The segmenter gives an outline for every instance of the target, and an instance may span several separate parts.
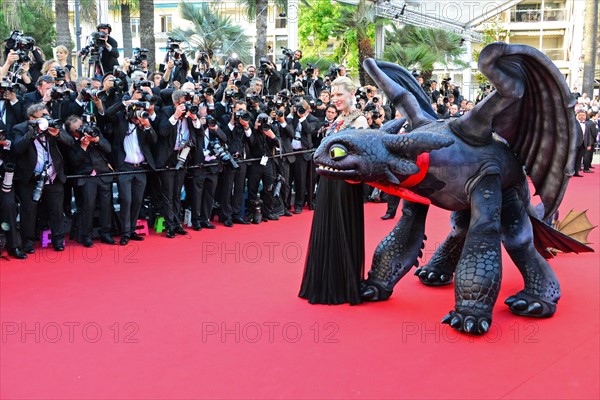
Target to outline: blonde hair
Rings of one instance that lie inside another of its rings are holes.
[[[59,64],[56,60],[52,59],[49,60],[45,61],[42,67],[41,71],[44,75],[47,73],[53,63]]]
[[[342,87],[346,91],[352,94],[353,96],[357,89],[357,87],[351,79],[347,77],[344,76],[336,78],[334,81],[331,82],[331,87],[338,86]]]
[[[66,46],[62,45],[58,45],[54,50],[55,50],[55,55],[60,52],[65,53],[66,53],[68,56],[69,52]]]

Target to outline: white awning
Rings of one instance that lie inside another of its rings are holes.
[[[478,25],[523,1],[523,0],[496,1],[484,0],[406,0],[374,0],[367,2],[375,4],[375,11],[377,16],[386,18],[403,23],[416,26],[436,28],[450,31],[459,35],[470,41],[477,42],[483,42],[482,34],[474,30]],[[359,0],[335,0],[341,3],[356,5]]]

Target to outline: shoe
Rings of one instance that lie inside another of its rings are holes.
[[[116,244],[116,242],[112,237],[111,235],[107,234],[105,235],[101,235],[101,243],[112,245]]]
[[[579,174],[579,173],[577,173],[572,176],[574,177],[581,177],[584,176]]]
[[[234,217],[230,220],[234,223],[237,224],[249,224],[251,223],[247,221],[240,217]]]
[[[189,233],[180,225],[174,229],[175,234],[181,235],[185,235]]]
[[[8,248],[7,251],[8,255],[14,258],[21,259],[27,259],[28,257],[26,253],[19,248],[18,247],[13,249]]]
[[[283,216],[290,217],[294,215],[290,212],[290,211],[286,209],[287,210],[284,210]]]
[[[85,237],[82,242],[83,246],[89,248],[93,246],[93,243],[92,238],[88,237]]]
[[[277,221],[279,220],[279,216],[275,215],[277,214],[270,213],[263,216],[264,219],[268,220]]]
[[[393,213],[386,213],[384,216],[380,217],[382,220],[386,220],[393,219],[395,217],[395,213],[391,214]]]
[[[295,208],[293,213],[296,214],[301,214],[302,212],[302,208]]]
[[[199,223],[202,228],[212,229],[216,229],[216,226],[207,221],[203,221]]]
[[[61,241],[60,243],[54,243],[53,246],[54,250],[58,252],[64,251],[64,245]]]
[[[130,236],[127,234],[125,234],[121,236],[120,241],[120,245],[127,245],[130,239]]]
[[[28,240],[24,243],[22,250],[26,253],[29,254],[33,254],[35,251],[33,247],[34,243],[32,241]]]
[[[585,173],[594,173],[594,172],[588,169],[583,171]]]
[[[166,237],[169,238],[174,238],[175,236],[176,235],[174,230],[173,229],[169,229],[167,230],[166,231]]]
[[[144,239],[144,238],[135,232],[132,232],[129,237],[130,240],[137,241],[143,241]]]
[[[228,219],[223,222],[224,226],[229,227],[233,227],[234,224],[233,223],[231,219]]]
[[[199,222],[193,222],[192,227],[193,230],[196,231],[200,231],[202,228]]]

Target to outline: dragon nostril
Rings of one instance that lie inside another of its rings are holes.
[[[344,146],[337,144],[331,147],[329,151],[329,156],[334,160],[339,160],[344,158],[347,154],[347,150]]]

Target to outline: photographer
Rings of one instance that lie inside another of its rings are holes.
[[[9,71],[11,67],[14,63],[18,63],[20,68],[15,71],[13,71],[18,78],[12,82],[18,82],[26,84],[28,88],[33,89],[33,87],[29,87],[41,76],[41,68],[44,61],[44,55],[41,49],[35,45],[35,40],[31,37],[25,36],[18,31],[13,31],[8,39],[3,40],[5,44],[4,53],[8,63],[8,54],[16,54],[19,58],[13,59],[7,69],[0,71],[0,77],[4,77]],[[25,81],[30,80],[29,84]]]
[[[16,156],[15,183],[16,193],[21,205],[21,233],[24,240],[23,250],[27,253],[34,253],[33,246],[36,235],[36,222],[38,202],[42,200],[48,210],[50,228],[52,233],[52,245],[56,251],[64,250],[62,226],[64,217],[63,212],[64,184],[66,179],[63,158],[58,146],[59,142],[68,147],[74,147],[74,139],[61,128],[62,121],[50,118],[48,110],[41,104],[34,104],[27,109],[28,121],[19,124],[14,127],[14,141],[11,146]]]
[[[147,55],[148,50],[144,48],[134,48],[132,58],[125,58],[123,65],[123,70],[127,75],[131,76],[133,72],[139,71],[144,74],[144,79],[149,79],[150,70],[148,66]]]
[[[6,81],[0,81],[0,131],[4,131],[6,135],[12,137],[11,133],[14,125],[24,121],[22,108],[23,102],[18,100],[20,99],[15,92],[14,85]]]
[[[162,210],[161,214],[165,219],[166,238],[173,238],[176,234],[183,235],[187,233],[182,226],[181,194],[186,168],[190,161],[189,153],[196,144],[197,137],[202,134],[200,121],[198,117],[199,107],[192,103],[193,95],[183,90],[177,90],[172,93],[173,106],[164,107],[161,111],[160,120],[160,128],[158,132],[158,142],[156,148],[156,162],[157,168],[175,168],[167,171],[162,171],[158,173],[161,190],[162,202]]]
[[[117,171],[132,172],[117,176],[117,183],[119,194],[121,229],[120,245],[125,245],[131,240],[140,241],[144,239],[134,231],[141,207],[147,180],[146,174],[142,171],[147,168],[156,169],[152,150],[157,140],[156,132],[150,121],[157,118],[153,104],[149,102],[138,102],[142,95],[139,90],[135,90],[131,100],[119,103],[111,108],[112,112],[107,111],[107,116],[111,118],[113,125],[113,136],[111,140],[112,165]]]
[[[236,86],[230,85],[225,88],[225,90],[221,91],[222,101],[216,104],[215,105],[215,114],[214,116],[217,120],[220,126],[226,126],[232,118],[234,106],[239,98],[239,91]],[[219,91],[214,95],[219,99]]]
[[[197,54],[194,65],[192,66],[191,73],[192,78],[197,82],[203,77],[208,78],[216,78],[217,74],[215,68],[212,66],[211,59],[213,55],[212,50],[206,51],[201,51]]]
[[[226,135],[230,153],[236,162],[240,162],[238,168],[234,168],[230,163],[225,165],[220,197],[222,210],[222,220],[227,226],[231,226],[230,222],[234,223],[245,224],[242,213],[243,199],[247,169],[246,163],[241,163],[240,161],[247,159],[249,154],[248,139],[252,135],[251,125],[253,121],[251,116],[247,111],[247,106],[245,102],[241,101],[235,101],[230,120],[222,129]]]
[[[163,77],[164,81],[169,83],[178,82],[182,84],[186,82],[189,69],[189,62],[186,56],[180,46],[181,41],[173,38],[169,37],[167,41],[167,53],[165,56],[164,64],[161,65],[159,69],[160,72],[164,71]]]
[[[294,137],[294,132],[291,125],[287,123],[285,116],[285,107],[283,105],[278,109],[271,110],[272,128],[279,132],[278,136],[281,142],[279,148],[280,155],[275,161],[280,173],[283,178],[283,183],[280,192],[280,197],[283,204],[283,216],[292,216],[290,199],[291,195],[290,184],[290,173],[293,169],[294,162],[296,161],[296,155],[290,153],[294,152],[291,143]]]
[[[7,55],[5,63],[0,70],[0,79],[5,79],[13,83],[20,83],[26,86],[30,90],[34,88],[32,77],[29,72],[30,70],[30,62],[27,61],[14,50],[11,50]],[[11,78],[10,74],[11,70],[15,64],[19,64],[15,71],[15,76]]]
[[[294,151],[309,150],[313,148],[313,136],[316,135],[320,125],[318,119],[310,114],[310,106],[306,100],[301,99],[292,106],[293,117],[287,120],[294,132],[294,136],[291,144]],[[294,172],[294,187],[295,191],[294,210],[294,214],[300,214],[305,201],[305,195],[308,164],[312,157],[312,153],[305,153],[296,157]]]
[[[325,90],[321,90],[319,97],[315,102],[315,106],[312,112],[313,116],[317,117],[322,123],[326,118],[326,110],[329,105],[330,101],[330,93]]]
[[[202,166],[191,170],[193,186],[192,187],[192,228],[197,231],[201,230],[203,226],[208,226],[215,199],[218,181],[218,175],[222,168],[222,164],[208,166],[203,164],[213,164],[219,161],[219,149],[226,149],[227,135],[218,127],[217,122],[212,116],[209,115],[202,118],[203,127],[200,135],[198,139],[196,148],[192,155],[193,164]],[[226,226],[230,226],[229,222]]]
[[[296,81],[296,77],[300,75],[302,71],[302,67],[300,61],[302,58],[302,51],[298,50],[292,53],[290,49],[283,48],[283,53],[285,57],[282,62],[281,69],[281,73],[285,78],[286,88],[291,89],[292,84]]]
[[[102,91],[92,88],[90,78],[81,77],[76,81],[77,96],[71,105],[70,110],[65,119],[70,115],[76,115],[81,116],[85,113],[93,114],[98,117],[104,114],[104,107],[103,103],[98,96]]]
[[[41,103],[50,111],[50,115],[55,119],[66,119],[71,113],[73,105],[70,100],[70,96],[71,92],[64,87],[59,87],[55,85],[55,79],[48,75],[41,75],[36,84],[36,92],[28,93],[23,96],[23,110],[25,113],[30,105]],[[27,115],[23,115],[24,119],[28,119]]]
[[[316,99],[319,98],[323,85],[323,81],[319,74],[320,70],[313,65],[309,63],[304,71],[305,75],[302,81],[305,89],[304,91],[310,96]]]
[[[314,140],[314,146],[316,149],[320,145],[321,141],[325,138],[330,127],[334,122],[338,115],[337,109],[334,104],[330,104],[326,106],[325,115],[324,121],[320,125],[319,129],[316,134]]]
[[[262,180],[263,189],[260,198],[262,200],[263,218],[270,220],[279,220],[279,218],[274,212],[274,201],[273,192],[276,174],[274,162],[271,157],[276,154],[276,150],[280,145],[280,140],[274,132],[274,128],[270,123],[268,114],[263,113],[258,115],[253,128],[253,132],[248,138],[250,153],[250,158],[258,158],[262,160],[252,162],[248,169],[248,199],[249,203],[254,205],[258,199],[259,195],[259,185]],[[251,222],[258,223],[257,218],[253,218]]]
[[[119,66],[119,60],[118,43],[110,34],[112,30],[111,25],[106,23],[97,24],[97,31],[100,35],[98,37],[99,41],[103,41],[104,43],[97,42],[102,45],[99,48],[99,61],[103,68],[102,72],[105,73],[109,71],[113,71],[114,66]]]
[[[85,123],[80,116],[72,115],[65,122],[65,130],[74,137],[77,142],[70,150],[69,155],[70,162],[76,175],[87,175],[91,177],[76,179],[75,186],[79,188],[76,192],[76,197],[81,196],[76,203],[79,210],[81,243],[86,247],[92,247],[93,216],[97,205],[99,210],[100,228],[100,239],[102,243],[116,244],[111,234],[113,208],[112,203],[112,176],[104,176],[98,177],[94,175],[113,172],[112,168],[107,159],[111,151],[111,145],[104,137],[96,125],[92,115],[84,115]]]
[[[260,60],[259,71],[258,76],[262,79],[264,83],[264,87],[266,94],[273,96],[277,94],[282,88],[283,80],[283,76],[277,69],[274,63],[270,61],[265,57],[261,57]]]

